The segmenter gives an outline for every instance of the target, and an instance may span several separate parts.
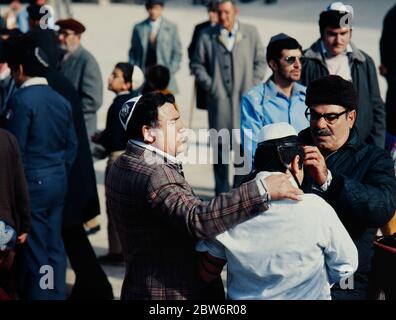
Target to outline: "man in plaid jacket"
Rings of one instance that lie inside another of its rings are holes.
[[[194,193],[191,187],[184,178],[182,168],[175,156],[183,151],[186,144],[186,129],[181,120],[173,96],[160,93],[152,93],[129,100],[120,112],[120,119],[130,139],[124,154],[118,158],[111,168],[106,181],[106,196],[108,207],[115,219],[126,263],[126,272],[122,290],[121,299],[125,300],[134,299],[180,299],[221,298],[224,294],[214,297],[200,281],[196,269],[196,254],[194,248],[197,239],[211,238],[267,209],[269,201],[287,198],[297,200],[302,192],[292,186],[289,180],[290,176],[285,174],[271,176],[265,179],[259,174],[255,180],[245,183],[241,187],[219,195],[210,201],[202,201]]]

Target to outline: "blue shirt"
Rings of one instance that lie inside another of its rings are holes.
[[[248,299],[327,300],[331,299],[330,290],[330,284],[339,283],[341,279],[350,277],[356,270],[358,263],[358,256],[356,247],[337,215],[331,206],[318,196],[314,194],[305,194],[302,201],[284,200],[271,202],[270,209],[247,221],[242,223],[210,240],[201,241],[197,242],[196,251],[207,252],[213,256],[227,261],[227,298],[237,300]]]
[[[258,135],[263,126],[274,123],[283,122],[291,124],[298,132],[308,127],[309,123],[304,114],[306,109],[305,101],[306,87],[296,82],[293,87],[290,99],[283,93],[277,89],[277,85],[270,79],[266,82],[260,84],[253,88],[243,95],[241,102],[241,138],[247,159],[251,164],[257,145]],[[251,136],[246,130],[251,129]]]

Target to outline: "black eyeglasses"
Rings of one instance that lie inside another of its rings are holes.
[[[300,63],[301,61],[301,56],[288,56],[284,58],[284,60],[288,65],[292,65],[298,60]]]
[[[342,112],[338,113],[327,113],[321,114],[311,110],[312,109],[307,108],[305,112],[305,116],[310,122],[315,121],[315,122],[318,121],[323,117],[328,124],[335,124],[341,115],[345,114],[350,110],[346,110]]]

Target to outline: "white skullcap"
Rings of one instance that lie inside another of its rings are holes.
[[[333,2],[325,8],[325,11],[338,11],[342,13],[344,12],[349,13],[353,16],[354,15],[354,11],[352,6],[343,4],[342,2]]]
[[[278,122],[280,123],[269,124],[264,126],[260,131],[258,137],[258,143],[276,139],[279,139],[291,136],[297,136],[297,133],[295,129],[289,124],[285,122]]]
[[[133,66],[132,83],[132,89],[135,90],[139,89],[143,84],[145,80],[144,74],[140,67],[139,67],[136,65]]]

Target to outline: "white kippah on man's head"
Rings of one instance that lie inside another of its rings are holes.
[[[269,124],[264,126],[260,131],[258,137],[258,143],[260,143],[271,140],[279,139],[291,136],[297,136],[297,133],[293,126],[285,122],[278,122],[280,123]]]
[[[325,9],[325,11],[337,11],[343,13],[348,13],[352,15],[353,17],[354,11],[354,10],[352,6],[350,5],[346,5],[341,2],[332,2],[332,3],[328,5]]]

